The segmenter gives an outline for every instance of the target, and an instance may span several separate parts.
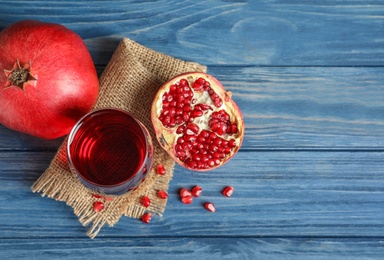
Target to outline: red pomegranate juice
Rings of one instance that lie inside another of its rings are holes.
[[[151,166],[152,162],[150,137],[144,126],[129,114],[124,111],[115,109],[104,109],[94,111],[82,118],[75,126],[70,135],[68,142],[68,157],[71,167],[78,175],[84,184],[90,188],[98,190],[104,193],[109,193],[118,195],[125,192],[137,185],[144,176]]]

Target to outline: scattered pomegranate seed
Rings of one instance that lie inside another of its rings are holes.
[[[105,197],[103,198],[107,201],[113,201],[114,198],[112,197]]]
[[[104,209],[104,203],[99,201],[98,201],[93,204],[93,208],[95,212],[99,212]]]
[[[168,196],[167,192],[163,191],[164,190],[159,190],[157,194],[158,197],[162,199],[166,199]]]
[[[192,195],[191,191],[185,188],[181,188],[179,193],[181,198],[188,196],[192,196]]]
[[[193,197],[191,196],[185,196],[181,198],[182,203],[187,204],[191,204],[193,201]]]
[[[199,186],[195,186],[192,190],[192,194],[194,197],[198,197],[201,196],[202,192],[202,188]]]
[[[93,194],[91,195],[95,198],[99,198],[98,199],[103,197],[99,194]]]
[[[150,198],[147,196],[143,196],[141,199],[141,204],[145,207],[149,207],[149,206],[151,202]]]
[[[150,221],[152,217],[152,214],[148,212],[147,212],[143,214],[141,218],[142,222],[147,223],[147,225]]]
[[[211,212],[215,212],[215,207],[213,203],[209,202],[208,202],[204,204],[204,206],[207,210]]]
[[[156,172],[160,175],[164,175],[166,172],[164,166],[165,165],[160,164],[158,166],[157,164]]]
[[[234,191],[234,188],[231,186],[227,186],[227,188],[226,186],[222,192],[223,195],[227,197],[231,197]]]

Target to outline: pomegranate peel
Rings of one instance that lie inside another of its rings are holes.
[[[99,89],[99,83],[97,73],[91,56],[84,42],[79,35],[62,25],[32,20],[22,20],[7,27],[0,32],[0,124],[11,129],[40,138],[49,139],[54,139],[68,134],[78,120],[92,109],[97,100]]]
[[[163,148],[177,163],[186,168],[197,171],[206,171],[214,169],[222,165],[228,161],[237,153],[241,146],[244,135],[244,123],[241,111],[237,105],[232,99],[232,93],[225,90],[220,82],[215,78],[209,74],[197,72],[189,72],[175,77],[164,84],[159,90],[154,99],[151,110],[151,118],[157,139]]]

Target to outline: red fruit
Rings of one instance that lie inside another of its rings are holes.
[[[204,204],[204,206],[207,210],[211,212],[215,212],[215,207],[213,203],[209,202],[208,202]]]
[[[227,186],[227,188],[226,186],[222,192],[223,195],[228,197],[232,196],[233,192],[234,192],[234,188],[231,186]]]
[[[179,191],[180,197],[184,198],[182,197],[192,196],[192,195],[191,191],[185,188],[180,189],[180,193]]]
[[[104,209],[104,203],[99,201],[98,201],[93,204],[93,208],[95,212],[99,212]]]
[[[220,82],[212,76],[204,73],[191,72],[180,75],[172,79],[163,85],[155,97],[151,110],[151,120],[158,140],[160,144],[175,160],[178,163],[186,168],[198,171],[205,171],[214,169],[222,165],[233,157],[237,152],[242,144],[244,133],[244,124],[241,112],[236,104],[231,98],[231,93],[224,90]]]
[[[192,194],[194,197],[198,197],[201,196],[202,192],[202,188],[199,186],[195,186],[192,190]]]
[[[141,204],[145,207],[149,207],[149,206],[151,202],[150,198],[147,196],[143,196],[141,199]]]
[[[158,197],[162,199],[166,199],[168,196],[167,192],[163,191],[164,190],[159,190],[157,194]]]
[[[72,31],[61,25],[30,20],[26,20],[15,23],[4,29],[0,34],[0,123],[11,129],[42,138],[51,139],[68,134],[76,122],[92,108],[97,100],[99,88],[98,77],[91,57],[82,39]]]
[[[159,175],[164,175],[166,172],[164,166],[165,165],[160,164],[158,166],[157,164],[156,171]]]
[[[193,201],[193,197],[191,196],[185,196],[181,198],[182,203],[187,204],[191,204]]]
[[[147,212],[143,214],[141,218],[142,222],[147,223],[147,225],[150,221],[152,217],[152,214],[148,212]]]

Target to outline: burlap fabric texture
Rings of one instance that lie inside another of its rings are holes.
[[[151,169],[143,183],[135,190],[119,196],[112,197],[113,201],[94,197],[94,192],[83,186],[76,176],[70,171],[67,160],[66,150],[67,138],[63,143],[47,169],[32,187],[33,192],[38,192],[45,196],[65,202],[72,207],[81,224],[89,227],[87,235],[92,238],[96,237],[102,227],[106,224],[112,226],[117,223],[122,216],[137,218],[141,217],[144,212],[148,211],[160,215],[164,212],[168,200],[157,198],[158,190],[168,191],[168,185],[173,175],[174,161],[159,145],[155,138],[150,118],[150,110],[153,99],[160,86],[171,78],[179,74],[190,71],[196,71],[205,72],[207,68],[196,63],[183,61],[145,47],[129,39],[123,38],[100,78],[100,94],[94,109],[110,107],[123,109],[135,115],[148,129],[153,139],[155,152],[154,159],[154,166],[160,163],[164,165],[167,171],[165,175],[160,175],[155,172],[155,166]],[[141,204],[141,198],[144,194],[151,198],[151,205],[145,209]],[[105,208],[99,212],[94,212],[93,203],[97,201],[104,201]]]

